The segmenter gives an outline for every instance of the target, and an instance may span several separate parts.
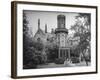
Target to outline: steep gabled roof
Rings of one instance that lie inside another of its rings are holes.
[[[34,36],[35,38],[37,34],[38,36],[38,34],[44,36],[45,36],[45,34],[43,30],[42,29],[38,29]]]

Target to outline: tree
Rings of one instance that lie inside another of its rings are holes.
[[[55,61],[55,60],[58,56],[58,44],[57,46],[56,42],[52,41],[53,42],[49,41],[51,42],[48,41],[48,44],[46,46],[46,51],[48,60],[52,62]]]
[[[23,61],[24,69],[29,68],[36,68],[38,64],[39,64],[43,63],[42,56],[42,52],[44,47],[43,43],[39,40],[38,41],[34,41],[32,35],[31,37],[31,32],[28,26],[29,22],[28,23],[27,17],[25,13],[23,13]]]
[[[23,64],[24,66],[23,67],[24,69],[29,68],[36,68],[36,64],[34,63],[37,62],[33,59],[34,53],[33,41],[31,37],[30,38],[28,23],[29,25],[28,19],[27,21],[27,17],[25,13],[23,13]]]
[[[90,30],[91,24],[90,26],[91,22],[90,20],[91,20],[90,14],[84,13],[80,13],[78,14],[80,15],[76,16],[76,20],[77,20],[75,24],[71,27],[71,30],[74,30],[75,34],[74,32],[74,37],[80,37],[80,41],[76,49],[78,49],[79,54],[82,54],[86,62],[86,65],[88,65],[87,57],[90,56],[90,46],[91,34]],[[87,49],[88,51],[86,54]],[[89,57],[89,59],[90,59],[90,58]]]

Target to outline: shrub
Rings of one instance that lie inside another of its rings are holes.
[[[79,63],[79,59],[76,57],[72,57],[74,58],[71,58],[72,63]]]
[[[65,61],[63,58],[59,58],[55,60],[55,63],[58,64],[64,64],[64,60]]]
[[[32,69],[37,68],[37,61],[35,59],[31,59],[33,60],[30,60],[27,64],[23,66],[23,69]]]
[[[35,62],[38,66],[38,64],[42,64],[45,63],[45,62],[42,57],[41,55],[39,56],[35,56],[34,58],[35,60]]]

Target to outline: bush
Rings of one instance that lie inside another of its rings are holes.
[[[71,58],[72,63],[79,63],[79,59],[76,57],[72,57],[74,58]]]
[[[89,62],[91,62],[91,58],[89,57],[85,57],[85,60]]]
[[[43,61],[41,56],[36,56],[34,57],[26,62],[28,63],[24,65],[23,68],[24,69],[33,69],[37,68],[37,65],[42,64],[45,62]]]
[[[31,59],[33,60],[30,60],[27,64],[23,66],[23,69],[32,69],[37,68],[37,61],[35,59]]]
[[[44,64],[45,62],[42,57],[41,54],[40,56],[36,56],[34,57],[36,65],[37,64]]]
[[[63,58],[59,58],[55,60],[55,63],[58,64],[64,64],[64,60],[65,61]]]

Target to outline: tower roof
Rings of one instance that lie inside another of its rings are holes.
[[[65,18],[65,15],[59,14],[61,15],[56,16],[59,18]]]
[[[64,28],[56,28],[55,31],[55,33],[58,33],[63,32],[68,34],[68,29]]]

